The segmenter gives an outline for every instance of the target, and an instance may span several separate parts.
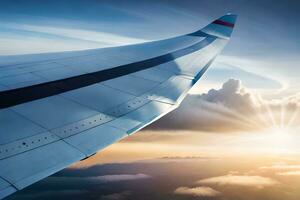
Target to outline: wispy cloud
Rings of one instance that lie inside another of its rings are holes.
[[[265,170],[271,170],[269,169],[274,170],[299,170],[300,172],[300,165],[296,165],[280,164],[277,164],[269,166],[264,166],[260,167],[260,169]]]
[[[145,179],[150,178],[150,176],[145,174],[122,174],[118,175],[108,175],[93,177],[92,177],[88,179],[95,180],[103,182],[112,182],[125,181],[132,180]]]
[[[275,173],[276,175],[283,176],[300,176],[300,165],[294,164],[273,164],[275,165],[268,166],[264,166],[259,168],[259,170],[266,171],[271,171]]]
[[[196,183],[203,184],[214,185],[218,185],[222,186],[223,185],[242,186],[247,186],[251,187],[262,188],[270,186],[275,186],[280,184],[278,181],[267,177],[258,176],[238,175],[226,175],[224,176],[213,177],[209,178],[200,180]]]
[[[60,26],[33,25],[29,24],[13,23],[5,23],[1,22],[0,26],[4,31],[0,32],[1,37],[0,42],[0,55],[9,55],[22,54],[37,53],[54,52],[78,50],[97,48],[126,45],[140,43],[146,41],[143,39],[133,38],[112,33],[76,28],[67,28]]]
[[[293,171],[281,172],[277,173],[277,175],[286,176],[300,176],[300,170],[298,171]]]
[[[109,45],[109,46],[116,45],[121,45],[137,43],[143,42],[146,40],[136,38],[132,38],[124,36],[111,33],[107,33],[99,31],[95,31],[82,29],[71,28],[67,28],[51,26],[36,25],[26,24],[6,23],[2,23],[0,24],[1,28],[6,28],[14,30],[30,31],[31,32],[42,33],[54,35],[64,37],[77,39],[82,40],[98,42]]]
[[[118,200],[127,199],[127,197],[131,195],[131,192],[129,191],[122,191],[124,192],[115,193],[106,195],[102,195],[100,199],[99,197],[99,200],[101,199],[102,200]]]
[[[78,183],[83,182],[95,184],[104,183],[118,182],[127,181],[131,181],[145,179],[151,178],[152,177],[146,174],[114,174],[112,175],[93,176],[75,177],[51,177],[47,179],[50,181],[52,181],[57,182],[59,179],[59,182]]]
[[[78,50],[97,48],[103,45],[97,43],[87,42],[89,41],[74,40],[70,41],[70,40],[59,39],[38,37],[32,37],[16,35],[11,34],[8,36],[0,33],[0,55],[5,55],[28,54],[41,53],[56,52]]]
[[[203,197],[212,197],[219,196],[221,193],[219,191],[215,190],[210,187],[206,187],[204,186],[202,187],[195,187],[191,188],[187,187],[181,187],[177,188],[174,192],[176,194],[192,196]]]

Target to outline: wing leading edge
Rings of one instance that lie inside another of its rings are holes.
[[[98,151],[127,136],[134,133],[178,107],[181,102],[188,92],[206,71],[215,58],[228,42],[235,24],[236,16],[231,14],[227,14],[198,31],[171,39],[128,46],[62,53],[4,57],[0,63],[0,199],[26,187],[82,159],[89,157]]]

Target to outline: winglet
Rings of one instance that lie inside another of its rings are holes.
[[[230,14],[227,14],[214,21],[213,22],[202,29],[191,34],[189,35],[197,35],[199,36],[204,33],[205,34],[212,35],[220,38],[229,39],[232,33],[237,17],[237,15],[232,14],[228,13]]]

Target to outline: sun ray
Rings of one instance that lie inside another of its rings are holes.
[[[289,127],[291,127],[294,123],[298,115],[300,110],[298,106],[297,107],[294,111],[292,116],[286,126]]]
[[[257,95],[257,98],[259,102],[262,107],[263,110],[264,108],[267,114],[268,118],[269,119],[265,118],[264,118],[268,125],[268,127],[276,127],[277,125],[275,119],[273,115],[273,111],[272,113],[270,106],[264,102],[264,101],[260,95]]]
[[[285,103],[286,102],[282,101],[280,107],[281,107],[280,116],[280,128],[284,128],[285,126]]]
[[[261,114],[262,107],[260,106],[261,107],[257,106],[254,106],[255,111],[256,113],[256,117],[258,117],[257,121],[258,120],[259,120],[261,124],[265,126],[265,127],[269,127],[270,125],[269,121],[264,117]],[[254,96],[255,98],[255,100],[259,102],[260,105],[262,105],[261,100],[260,102],[260,97],[256,92]]]

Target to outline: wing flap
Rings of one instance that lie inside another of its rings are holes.
[[[15,188],[10,184],[6,181],[0,177],[0,199],[1,199],[17,191],[17,189]]]
[[[78,160],[82,159],[86,156],[76,149],[72,147],[66,143],[62,141],[56,141],[56,142],[42,146],[38,148],[4,159],[0,161],[0,177],[2,177],[18,189],[21,189],[50,175],[56,172],[73,163]]]
[[[124,130],[127,134],[130,134],[134,133],[142,128],[154,120],[157,119],[167,112],[171,109],[172,105],[160,102],[154,101],[149,101],[142,106],[126,114],[121,116],[114,120],[108,123],[108,124]]]
[[[149,99],[164,102],[170,104],[174,104],[178,103],[181,96],[185,96],[188,91],[193,85],[193,81],[190,79],[183,76],[173,76],[165,82],[160,85],[160,86],[149,92],[145,94]]]
[[[127,134],[123,131],[114,127],[110,126],[106,124],[102,124],[104,125],[97,126],[93,128],[64,139],[64,141],[71,145],[75,147],[85,154],[86,158],[87,157],[106,147],[127,136]]]

